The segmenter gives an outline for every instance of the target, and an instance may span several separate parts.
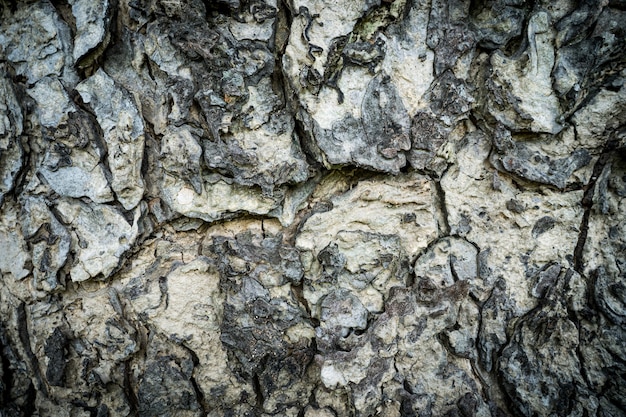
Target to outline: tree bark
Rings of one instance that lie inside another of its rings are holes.
[[[317,0],[0,0],[0,416],[525,416],[626,416],[626,5],[623,1]]]

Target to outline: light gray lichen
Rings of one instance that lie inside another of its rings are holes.
[[[393,417],[624,416],[626,408],[626,218],[626,8],[624,1],[416,0],[218,0],[0,1],[0,416],[184,416]]]

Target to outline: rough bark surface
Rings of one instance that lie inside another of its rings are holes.
[[[336,0],[0,0],[0,416],[294,416],[447,416],[626,416],[626,2],[617,0]]]

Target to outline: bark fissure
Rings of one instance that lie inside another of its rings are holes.
[[[106,0],[0,0],[0,342],[0,415],[196,416],[481,416],[619,415],[624,407],[624,305],[626,170],[626,88],[624,65],[626,14],[618,2],[461,1],[288,0]]]

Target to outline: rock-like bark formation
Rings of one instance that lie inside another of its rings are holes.
[[[625,1],[315,0],[0,0],[0,416],[447,416],[626,416],[626,5]]]

